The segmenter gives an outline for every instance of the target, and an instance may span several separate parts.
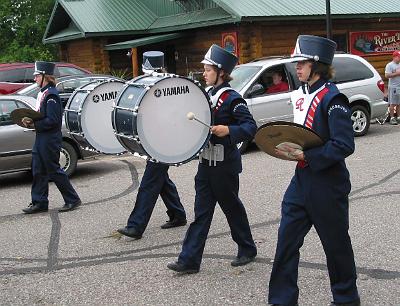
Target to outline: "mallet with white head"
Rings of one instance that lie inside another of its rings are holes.
[[[211,129],[211,126],[198,119],[193,112],[188,112],[187,115],[188,120],[194,120],[198,122]]]

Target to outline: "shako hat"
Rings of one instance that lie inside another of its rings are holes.
[[[33,74],[33,75],[37,75],[41,74],[46,75],[54,75],[55,64],[51,62],[40,61],[36,61],[35,64],[35,70]]]
[[[230,74],[236,65],[238,61],[238,59],[235,55],[231,53],[219,46],[215,44],[213,44],[209,49],[201,63],[206,64],[212,65],[224,70],[227,74]]]
[[[154,71],[162,69],[164,66],[164,53],[160,51],[148,51],[143,53],[143,61],[142,68],[143,72]]]
[[[291,57],[300,57],[299,61],[302,60],[312,60],[318,62],[324,63],[330,65],[332,64],[334,54],[337,46],[336,42],[326,38],[317,36],[309,35],[299,35],[297,39],[296,45]]]

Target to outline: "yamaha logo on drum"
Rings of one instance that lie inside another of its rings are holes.
[[[160,97],[162,94],[165,98],[165,96],[173,96],[185,94],[191,93],[190,92],[189,86],[185,85],[187,86],[183,86],[169,87],[160,89],[156,89],[154,92],[155,97]]]
[[[103,93],[99,95],[93,95],[93,99],[92,99],[94,103],[97,103],[101,101],[103,102],[104,101],[114,100],[117,96],[118,92],[116,91],[112,91],[114,92],[109,92]]]
[[[98,103],[100,101],[100,97],[97,95],[93,95],[93,101],[94,103]]]
[[[157,98],[161,96],[162,92],[160,89],[156,89],[154,92],[155,97],[157,97]]]

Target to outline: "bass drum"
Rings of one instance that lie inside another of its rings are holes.
[[[111,79],[106,81],[101,82],[95,81],[82,86],[76,90],[69,99],[65,111],[65,118],[66,126],[73,138],[86,150],[93,150],[101,153],[110,154],[119,154],[126,151],[120,143],[113,132],[111,116],[115,99],[125,83],[118,80]]]
[[[195,158],[208,142],[210,135],[210,129],[194,120],[188,120],[188,113],[193,112],[198,119],[210,126],[212,121],[210,98],[199,83],[185,77],[169,74],[154,74],[140,77],[128,82],[122,90],[116,101],[112,116],[113,127],[119,141],[128,151],[138,153],[158,162],[170,165],[179,165],[187,162]]]

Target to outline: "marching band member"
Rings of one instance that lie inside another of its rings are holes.
[[[300,250],[307,232],[314,226],[323,246],[326,256],[333,301],[332,305],[356,306],[360,304],[356,283],[356,269],[351,241],[348,233],[349,225],[349,194],[351,186],[345,159],[354,152],[355,144],[348,98],[339,92],[335,84],[328,81],[332,78],[333,70],[331,66],[337,43],[325,38],[307,35],[299,35],[292,57],[299,57],[296,68],[298,78],[304,84],[291,96],[294,112],[294,121],[314,130],[324,141],[324,145],[303,151],[296,150],[289,152],[298,162],[294,175],[283,198],[279,231],[275,257],[269,284],[269,292],[268,303],[275,305],[297,305],[299,292],[297,284]],[[286,152],[275,152],[285,157]]]
[[[245,208],[238,196],[239,186],[239,174],[242,170],[241,155],[235,144],[243,141],[252,139],[256,131],[256,124],[248,109],[245,101],[237,92],[232,89],[228,83],[231,79],[230,74],[237,62],[237,57],[216,45],[212,45],[202,61],[204,65],[204,77],[207,85],[212,87],[209,92],[213,105],[214,124],[211,128],[212,134],[209,145],[200,156],[200,161],[195,179],[195,188],[196,192],[194,208],[195,220],[191,224],[186,234],[178,260],[167,265],[169,269],[182,273],[195,273],[199,271],[205,244],[214,213],[216,203],[218,202],[228,221],[233,240],[238,244],[238,252],[235,260],[230,263],[233,267],[247,264],[255,259],[257,252],[252,236]]]
[[[161,225],[161,229],[166,229],[186,225],[186,214],[175,185],[169,177],[168,172],[169,166],[167,165],[150,161],[147,161],[145,170],[139,188],[134,208],[129,216],[126,227],[116,230],[120,233],[131,238],[140,239],[147,226],[159,195],[160,195],[167,209],[167,214],[170,218],[165,224]],[[159,51],[148,51],[143,54],[143,62],[142,69],[144,73],[149,74],[158,71],[162,71],[164,66],[164,54]]]
[[[60,167],[59,161],[62,144],[62,134],[61,130],[62,124],[63,107],[57,90],[55,87],[54,71],[55,65],[54,63],[38,61],[35,64],[34,78],[36,83],[40,88],[37,101],[37,109],[44,117],[34,121],[30,118],[24,117],[21,122],[27,127],[36,129],[36,136],[34,146],[32,152],[32,168],[33,180],[31,192],[32,201],[27,208],[23,209],[23,213],[32,214],[48,210],[48,184],[49,180],[53,181],[61,193],[65,202],[64,206],[58,211],[68,211],[74,209],[81,204],[81,200],[71,184],[66,174]]]

